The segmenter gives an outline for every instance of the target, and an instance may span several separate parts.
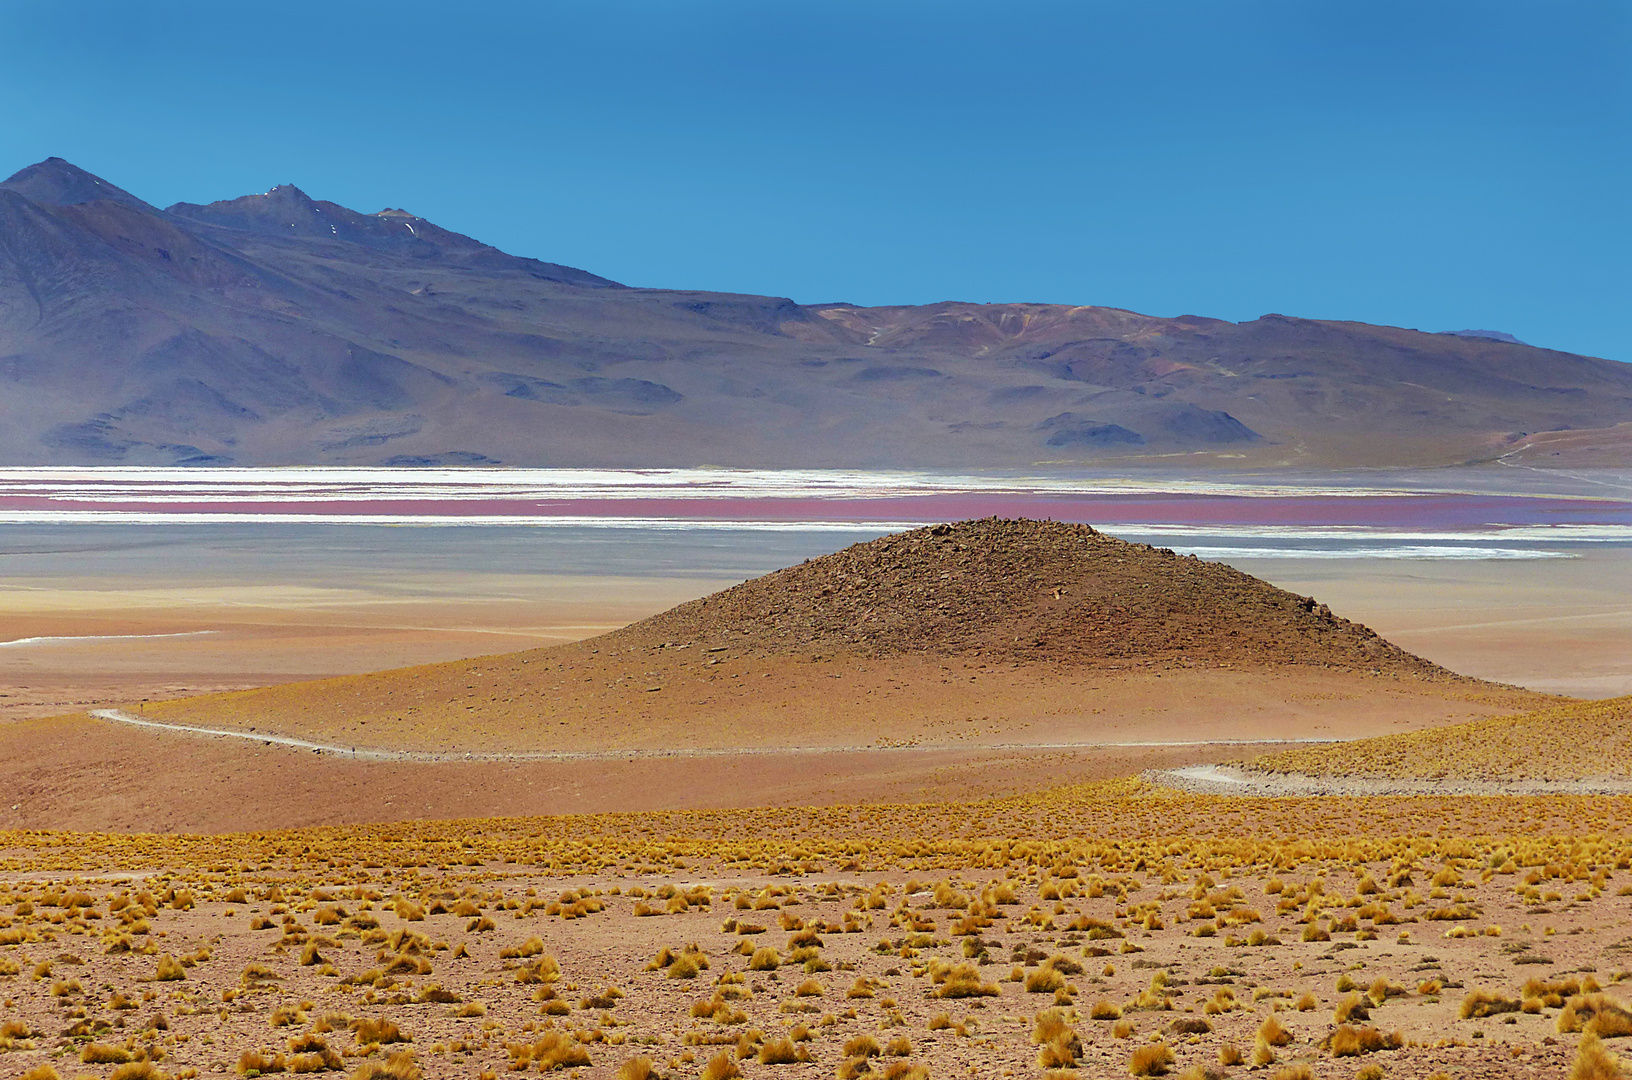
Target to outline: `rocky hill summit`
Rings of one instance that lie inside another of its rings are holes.
[[[1434,678],[1460,678],[1393,645],[1368,628],[1335,615],[1315,599],[1288,592],[1228,566],[1108,536],[1086,525],[993,518],[927,527],[862,543],[691,602],[609,635],[607,644],[696,643],[764,653],[828,651],[880,658],[918,653],[1110,666],[1146,661],[1224,665],[1301,664]]]

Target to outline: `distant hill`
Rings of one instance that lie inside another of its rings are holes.
[[[1240,737],[1241,725],[1278,735],[1436,723],[1498,709],[1533,707],[1543,696],[1459,676],[1400,649],[1314,600],[1287,592],[1232,568],[1105,536],[1084,525],[988,519],[899,533],[766,575],[602,636],[552,648],[146,704],[145,717],[164,722],[291,734],[341,745],[438,751],[593,751],[659,747],[878,745],[912,741],[1138,739],[1154,725],[1161,739]]]
[[[1366,627],[1335,615],[1312,598],[1295,595],[1226,565],[1110,537],[1086,525],[995,518],[924,528],[863,543],[690,602],[605,636],[606,646],[723,645],[768,655],[816,650],[878,658],[918,654],[1099,666],[1156,661],[1208,665],[1316,665],[1431,679],[1461,678],[1391,644]]]
[[[1242,324],[1195,316],[1158,318],[1112,308],[951,302],[915,307],[803,306],[785,298],[627,287],[585,271],[508,254],[396,208],[368,214],[311,198],[292,185],[217,203],[158,208],[55,157],[0,182],[0,464],[508,464],[512,465],[1001,466],[1087,462],[1244,466],[1421,465],[1487,460],[1542,432],[1597,430],[1632,420],[1632,366],[1526,346],[1489,330],[1444,334],[1270,315]]]

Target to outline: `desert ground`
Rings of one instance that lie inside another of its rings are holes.
[[[1109,601],[1128,629],[1065,649],[1050,637],[1101,601],[1065,579],[1023,610],[999,587],[960,608],[962,563],[857,636],[852,615],[876,609],[870,593],[842,601],[818,564],[758,583],[668,610],[753,575],[716,561],[667,575],[402,574],[383,558],[374,578],[300,593],[271,570],[223,591],[204,558],[154,581],[9,579],[5,639],[101,634],[109,640],[0,649],[13,692],[0,741],[0,1075],[118,1080],[324,1072],[396,1080],[558,1070],[588,1078],[933,1077],[1261,1076],[1267,1080],[1616,1075],[1611,1054],[1632,1029],[1627,926],[1632,924],[1632,800],[1611,795],[1500,795],[1520,782],[1632,776],[1626,701],[1578,702],[1624,689],[1629,575],[1612,548],[1574,559],[1454,563],[1265,560],[1247,567],[1289,593],[1139,545],[1093,540],[1120,567]],[[1249,785],[1189,791],[1174,775],[1212,764],[1248,777],[1327,784],[1316,797],[1265,797]],[[1265,634],[1194,616],[1219,581]],[[971,610],[990,624],[981,636],[945,643]],[[1417,795],[1388,795],[1386,784],[1428,783]],[[169,729],[89,715],[95,707]],[[1055,565],[1016,568],[1052,583]],[[427,687],[412,711],[396,695]]]
[[[339,1071],[365,1076],[472,1076],[564,1068],[585,1076],[965,1076],[1258,1075],[1290,1077],[1562,1076],[1581,1050],[1632,1030],[1617,984],[1623,979],[1632,846],[1620,838],[1628,807],[1623,799],[1232,799],[1178,795],[1132,781],[1110,781],[1002,799],[911,805],[435,822],[212,837],[13,832],[4,851],[4,1061],[11,1075],[172,1076]]]

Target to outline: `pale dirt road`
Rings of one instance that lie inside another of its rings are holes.
[[[634,748],[625,750],[587,751],[449,752],[437,753],[327,744],[274,734],[152,721],[115,709],[90,710],[91,717],[172,735],[218,737],[310,751],[360,761],[435,763],[467,762],[588,761],[609,761],[645,758],[679,758],[918,752],[1093,750],[1118,750],[1311,744],[1321,744],[1342,740],[1303,738],[1121,741],[915,743],[908,745],[862,745]]]
[[[1307,797],[1340,796],[1358,797],[1412,795],[1439,796],[1545,795],[1632,795],[1632,780],[1610,777],[1571,781],[1486,781],[1462,779],[1407,779],[1356,777],[1325,777],[1291,773],[1270,773],[1232,764],[1199,764],[1144,772],[1144,779],[1162,786],[1199,794],[1219,794],[1249,797]]]

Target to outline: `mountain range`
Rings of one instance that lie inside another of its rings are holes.
[[[1245,467],[1417,466],[1490,461],[1544,432],[1604,432],[1614,443],[1632,420],[1632,365],[1529,346],[1495,330],[1440,333],[1270,314],[1246,323],[1188,315],[1165,319],[1107,307],[1020,303],[863,307],[847,303],[801,304],[787,298],[627,286],[586,271],[511,255],[396,208],[362,214],[287,186],[222,202],[157,207],[56,157],[0,182],[0,464],[806,466],[1022,467],[1083,463]]]

